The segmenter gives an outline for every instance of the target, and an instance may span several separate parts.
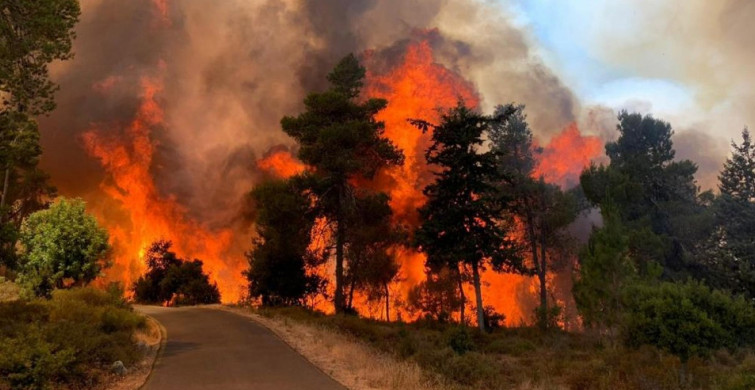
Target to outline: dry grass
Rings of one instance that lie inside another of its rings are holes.
[[[249,316],[271,329],[303,355],[337,380],[352,389],[509,389],[522,390],[565,389],[624,390],[657,389],[662,390],[697,389],[755,389],[755,355],[749,350],[733,351],[718,351],[709,359],[691,359],[687,367],[688,383],[680,383],[678,358],[651,347],[632,349],[618,347],[608,348],[589,336],[555,331],[544,334],[535,328],[499,329],[490,333],[465,332],[455,326],[435,323],[391,324],[348,316],[327,316],[296,308],[254,309],[222,308]],[[460,353],[454,347],[471,348]]]
[[[19,287],[15,284],[0,277],[0,302],[12,301],[19,298],[20,291]]]
[[[445,385],[441,380],[426,373],[415,363],[399,360],[378,351],[354,339],[319,326],[302,323],[284,318],[268,318],[259,315],[247,308],[221,307],[221,309],[226,310],[249,317],[267,327],[314,364],[342,384],[352,390],[396,390],[400,389],[439,390],[453,389],[453,386]]]
[[[144,343],[149,348],[142,360],[130,367],[128,374],[124,377],[118,377],[111,374],[104,382],[102,388],[104,390],[133,390],[141,388],[146,382],[149,377],[163,341],[165,332],[160,324],[155,320],[148,316],[145,329],[138,331],[134,336],[134,341],[138,343]]]

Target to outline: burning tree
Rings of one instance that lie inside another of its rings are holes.
[[[523,106],[509,106],[498,106],[496,113],[501,116],[513,109],[513,113],[504,121],[494,122],[489,133],[500,177],[498,188],[506,197],[505,202],[508,210],[516,216],[523,226],[523,235],[528,247],[533,270],[539,281],[540,306],[537,311],[538,321],[541,327],[546,328],[550,322],[549,315],[551,309],[548,305],[547,288],[547,274],[555,264],[549,264],[549,252],[568,248],[568,238],[563,229],[576,218],[576,202],[568,192],[564,192],[556,185],[546,183],[543,176],[536,178],[537,158],[543,150],[533,144],[533,136],[526,119]]]
[[[504,212],[501,195],[493,183],[500,179],[493,150],[483,151],[484,143],[483,135],[494,122],[506,120],[513,114],[513,109],[498,113],[495,117],[487,116],[474,112],[459,102],[457,107],[443,114],[439,125],[434,125],[422,120],[411,120],[413,124],[424,131],[433,130],[431,146],[425,154],[428,162],[441,168],[436,174],[436,181],[425,188],[424,192],[429,201],[420,209],[422,224],[416,232],[416,241],[428,257],[427,264],[429,268],[439,268],[445,265],[452,269],[459,269],[460,276],[467,266],[471,267],[476,299],[477,322],[480,329],[485,330],[484,308],[482,300],[480,273],[488,263],[497,271],[525,272],[517,244],[512,238],[513,224],[509,214]]]
[[[306,111],[295,117],[285,117],[280,121],[284,132],[295,139],[299,144],[298,159],[313,167],[309,188],[315,196],[314,210],[333,224],[336,251],[334,304],[336,312],[343,312],[346,307],[344,288],[344,260],[349,228],[348,222],[355,210],[357,196],[353,182],[359,179],[370,179],[382,168],[403,164],[403,154],[384,135],[384,123],[376,120],[374,116],[386,107],[387,101],[383,99],[369,99],[363,102],[358,99],[366,72],[354,55],[349,55],[340,61],[327,78],[332,85],[326,92],[309,94],[304,100]]]
[[[369,300],[374,301],[385,300],[385,319],[390,322],[390,301],[389,284],[396,280],[399,270],[399,266],[393,253],[392,248],[404,241],[405,231],[391,222],[392,211],[388,203],[389,197],[384,193],[362,196],[357,199],[357,209],[351,221],[348,238],[347,259],[348,269],[345,277],[349,290],[347,300],[347,306],[349,310],[354,311],[354,293],[356,289],[366,292]]]
[[[315,223],[314,213],[309,209],[312,200],[301,188],[301,180],[296,177],[290,179],[273,181],[259,185],[253,190],[251,195],[256,207],[256,225],[257,237],[255,241],[256,247],[247,254],[250,267],[244,274],[249,281],[249,293],[252,298],[260,298],[264,305],[291,305],[300,304],[307,295],[319,292],[324,282],[319,276],[308,273],[308,269],[318,265],[321,261],[320,256],[309,250],[311,243],[311,231]]]

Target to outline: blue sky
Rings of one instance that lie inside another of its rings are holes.
[[[515,15],[515,22],[529,32],[531,38],[535,41],[538,54],[562,79],[585,104],[602,104],[616,109],[627,108],[643,111],[652,111],[657,114],[676,114],[689,108],[693,100],[693,92],[689,87],[669,78],[648,78],[626,67],[619,67],[604,59],[604,54],[597,47],[615,38],[620,41],[638,27],[631,22],[642,17],[636,14],[638,7],[627,2],[540,0],[497,0]],[[607,12],[618,13],[628,13],[625,18],[616,18],[607,25]]]

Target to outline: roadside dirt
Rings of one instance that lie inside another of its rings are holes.
[[[214,307],[218,309],[232,312],[250,318],[266,327],[315,365],[342,384],[352,390],[393,390],[406,389],[429,390],[445,390],[449,388],[424,374],[420,367],[413,363],[399,360],[381,353],[358,341],[328,329],[312,325],[304,324],[285,318],[269,318],[256,314],[249,308],[219,305]]]
[[[127,367],[128,371],[127,375],[123,377],[118,376],[114,374],[109,374],[105,380],[101,390],[131,390],[140,389],[147,381],[165,340],[165,332],[161,325],[151,317],[147,317],[147,324],[146,328],[135,335],[135,342],[140,343],[145,346],[146,352],[143,359],[130,367]]]

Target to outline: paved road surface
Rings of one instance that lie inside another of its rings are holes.
[[[167,343],[144,390],[186,390],[197,389],[306,390],[325,389],[346,390],[344,388],[305,359],[267,329],[248,318],[221,310],[200,307],[168,308],[148,306],[136,306],[137,310],[156,318],[167,329]]]

